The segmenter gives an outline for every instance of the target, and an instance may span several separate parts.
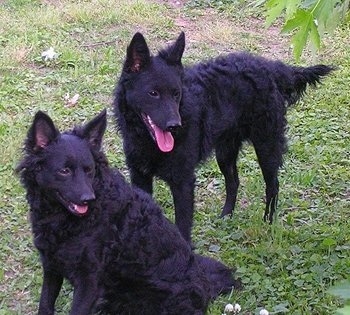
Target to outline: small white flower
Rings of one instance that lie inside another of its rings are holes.
[[[72,107],[76,105],[80,97],[80,95],[79,94],[75,94],[71,99],[70,96],[68,92],[64,95],[63,99],[64,98],[66,108],[67,107]]]
[[[261,309],[259,315],[269,315],[269,312],[265,309]]]
[[[241,307],[237,302],[234,306],[234,311],[235,313],[239,313],[241,311]]]
[[[75,103],[77,103],[80,96],[79,94],[75,94],[70,100],[70,105],[73,106],[77,104]]]
[[[53,47],[50,47],[49,49],[43,52],[42,52],[41,56],[45,61],[55,59],[53,58],[57,58],[58,54],[55,52]]]
[[[224,312],[227,313],[232,313],[234,310],[234,306],[232,304],[228,303],[225,307]]]

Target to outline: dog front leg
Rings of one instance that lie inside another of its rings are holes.
[[[96,300],[98,297],[98,288],[95,275],[85,278],[77,283],[74,288],[73,300],[70,315],[87,315],[91,314],[93,308]]]
[[[54,315],[54,306],[62,285],[63,281],[63,277],[56,273],[50,271],[44,270],[44,274],[42,287],[40,301],[39,306],[38,315]]]
[[[189,181],[182,183],[178,184],[170,183],[170,187],[173,197],[175,209],[175,222],[179,229],[182,235],[186,241],[191,242],[191,231],[193,222],[194,206],[194,183],[195,179],[194,178]]]

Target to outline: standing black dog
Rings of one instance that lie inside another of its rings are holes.
[[[72,284],[75,290],[70,315],[87,315],[93,313],[118,315],[191,314],[204,314],[210,301],[223,292],[227,292],[236,283],[233,279],[231,270],[215,260],[197,255],[192,252],[189,244],[182,237],[176,226],[172,224],[163,216],[162,211],[152,200],[149,195],[140,190],[131,188],[117,170],[111,169],[101,148],[102,137],[106,127],[106,113],[105,111],[83,126],[61,134],[46,114],[38,112],[29,131],[25,146],[26,154],[18,169],[21,173],[21,179],[27,191],[27,199],[29,203],[34,243],[40,253],[43,269],[43,282],[39,308],[39,315],[53,315],[55,302],[61,288],[63,278],[67,278]]]
[[[272,222],[276,206],[279,188],[278,177],[278,170],[282,163],[282,156],[286,149],[285,129],[286,125],[286,107],[296,102],[303,94],[308,84],[315,85],[333,69],[324,65],[319,65],[305,68],[286,65],[277,61],[272,61],[245,53],[235,53],[186,68],[182,66],[181,60],[185,45],[184,33],[181,33],[176,42],[152,57],[144,38],[140,33],[136,33],[130,43],[120,80],[116,88],[114,105],[118,125],[123,137],[127,163],[130,170],[132,183],[151,194],[153,176],[158,176],[169,184],[174,199],[176,223],[185,238],[189,241],[193,217],[193,205],[195,176],[194,171],[199,162],[204,161],[214,149],[219,167],[225,177],[226,191],[226,200],[221,216],[232,214],[236,199],[239,183],[236,162],[243,140],[249,140],[254,146],[266,185],[266,206],[264,219]]]

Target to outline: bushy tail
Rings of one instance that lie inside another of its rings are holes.
[[[242,287],[240,280],[234,279],[234,271],[223,264],[213,259],[206,257],[201,256],[197,256],[200,264],[202,266],[203,270],[206,275],[209,282],[209,293],[211,299],[215,299],[218,295],[228,293],[233,289],[238,290]]]
[[[291,77],[288,76],[288,79],[284,76],[285,72],[279,74],[276,81],[278,86],[283,94],[288,105],[294,104],[305,92],[308,85],[316,86],[320,82],[323,77],[327,75],[335,69],[334,67],[325,65],[314,65],[316,66],[304,67],[291,67]]]

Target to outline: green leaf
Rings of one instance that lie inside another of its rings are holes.
[[[300,5],[302,0],[290,0],[286,1],[286,7],[285,5],[286,11],[286,20],[290,19],[294,15],[297,10],[297,9]]]
[[[270,0],[265,3],[266,12],[266,19],[265,23],[268,28],[274,21],[275,21],[277,17],[281,15],[282,11],[284,10],[286,6],[286,2],[288,2],[288,0]]]
[[[318,25],[323,29],[327,28],[328,23],[331,18],[332,20],[332,11],[333,13],[337,2],[337,0],[319,0],[316,5],[312,10],[314,16],[317,21]]]
[[[339,4],[335,4],[333,10],[329,13],[329,17],[327,20],[326,24],[324,25],[323,26],[328,33],[332,33],[335,29],[345,18],[350,6],[350,0],[346,0]]]
[[[288,303],[282,303],[280,304],[279,304],[273,307],[273,312],[276,313],[285,313],[291,311],[288,308]]]
[[[268,0],[265,2],[266,20],[266,26],[269,27],[285,10],[285,24],[281,31],[284,33],[294,32],[292,39],[294,57],[299,61],[302,52],[308,40],[310,40],[313,50],[314,51],[319,49],[321,45],[321,37],[325,31],[332,32],[339,24],[345,18],[346,14],[349,10],[350,0]],[[262,0],[256,2],[262,3],[264,1]]]
[[[298,9],[295,14],[293,18],[287,20],[285,24],[282,29],[282,32],[285,33],[291,32],[293,30],[300,27],[304,24],[306,20],[308,20],[310,16],[310,12],[307,11],[302,9]]]
[[[293,19],[288,20],[282,30],[282,32],[290,32],[296,30],[294,35],[292,37],[293,49],[294,57],[299,62],[302,51],[306,45],[307,39],[312,27],[312,23],[314,23],[312,13],[306,10],[298,9],[295,14]],[[316,36],[314,33],[315,40],[316,40]]]
[[[329,293],[345,300],[346,300],[350,299],[350,280],[346,280],[348,281],[344,281],[338,284],[337,284],[329,289]]]
[[[330,238],[326,238],[322,241],[322,245],[326,247],[328,247],[336,245],[336,241],[334,239]]]
[[[317,25],[316,24],[314,19],[311,23],[310,28],[310,39],[311,43],[316,50],[319,50],[320,46],[320,36]]]
[[[211,252],[215,252],[215,253],[220,251],[220,247],[221,248],[219,245],[213,244],[209,246],[209,251]]]

